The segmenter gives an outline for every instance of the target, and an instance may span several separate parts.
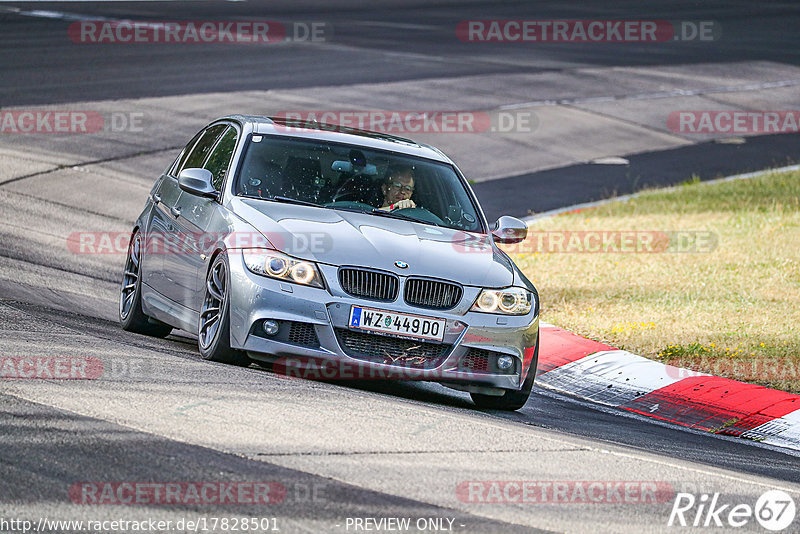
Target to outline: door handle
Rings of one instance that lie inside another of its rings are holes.
[[[181,212],[181,208],[176,206],[174,206],[170,208],[170,210],[173,216],[177,217],[176,218],[180,216]]]
[[[154,204],[158,204],[161,202],[161,198],[160,195],[156,194],[153,194],[152,197]]]

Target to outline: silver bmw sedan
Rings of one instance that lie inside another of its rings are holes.
[[[490,228],[467,181],[452,161],[435,148],[400,137],[315,123],[239,115],[217,119],[197,134],[157,180],[131,234],[120,297],[119,314],[123,329],[164,338],[174,327],[196,334],[203,359],[240,365],[257,363],[290,376],[327,379],[424,380],[468,392],[479,408],[517,410],[528,400],[537,368],[539,299],[535,288],[497,244],[524,241],[528,227],[520,220],[503,216]]]

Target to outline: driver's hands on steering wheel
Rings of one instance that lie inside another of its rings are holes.
[[[383,208],[382,209],[391,211],[401,209],[415,208],[416,206],[415,202],[410,199],[404,199]]]

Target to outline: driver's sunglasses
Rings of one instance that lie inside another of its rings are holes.
[[[407,192],[412,192],[414,191],[414,187],[410,185],[405,185],[400,182],[392,181],[393,182],[389,182],[389,186]]]

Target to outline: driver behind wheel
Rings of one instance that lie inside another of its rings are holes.
[[[406,165],[391,165],[387,170],[385,180],[381,187],[383,195],[383,203],[380,209],[386,211],[416,207],[415,202],[410,198],[414,191],[414,176],[413,167]]]

